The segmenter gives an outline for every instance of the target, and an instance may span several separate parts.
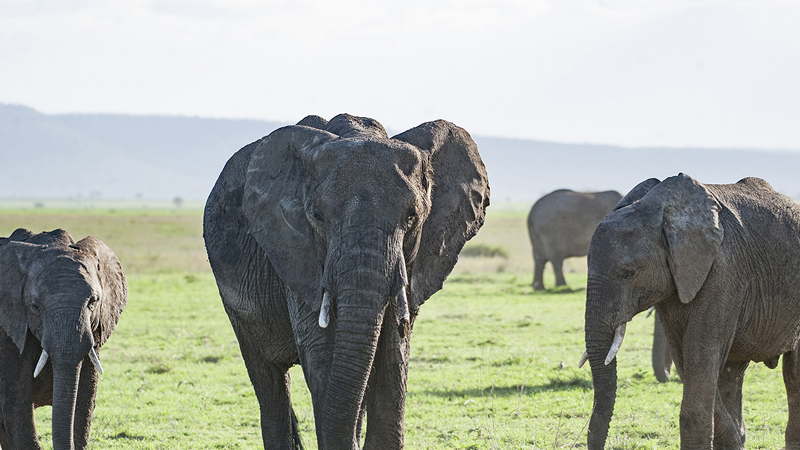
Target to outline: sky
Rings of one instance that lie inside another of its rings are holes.
[[[295,0],[289,1],[191,0],[0,0],[0,103],[26,105],[44,113],[96,113],[147,114],[275,120],[292,123],[311,113],[328,118],[341,112],[375,118],[388,128],[400,131],[430,120],[448,119],[475,135],[631,146],[679,146],[757,148],[800,151],[800,0],[598,0]]]

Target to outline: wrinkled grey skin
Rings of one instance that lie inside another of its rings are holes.
[[[680,421],[681,449],[743,449],[746,436],[742,413],[742,385],[745,369],[752,360],[774,368],[783,354],[783,376],[788,396],[789,416],[786,432],[786,449],[800,449],[800,368],[797,350],[800,328],[800,207],[791,199],[774,191],[764,180],[750,177],[730,185],[704,185],[683,174],[660,181],[650,178],[633,189],[597,227],[591,243],[584,333],[594,384],[594,407],[589,426],[588,449],[604,448],[616,396],[616,357],[609,353],[616,331],[636,314],[654,305],[661,319],[683,387]]]
[[[54,450],[85,449],[88,441],[98,381],[98,373],[89,356],[90,349],[98,350],[111,335],[127,300],[127,287],[122,267],[113,252],[97,238],[88,237],[76,243],[66,231],[58,230],[34,235],[27,230],[18,229],[8,238],[0,238],[0,325],[0,407],[0,447],[5,450],[39,449],[33,414],[34,408],[44,405],[52,405],[52,424],[53,446]],[[34,379],[34,372],[43,349],[50,355],[40,374]]]
[[[671,353],[661,321],[657,312],[654,315],[654,329],[652,355],[652,366],[655,376],[659,382],[663,383],[668,381],[671,373],[672,361]]]
[[[300,362],[312,397],[319,449],[358,449],[363,421],[368,416],[364,449],[398,449],[404,446],[404,416],[410,333],[420,306],[438,289],[452,269],[463,246],[481,227],[490,198],[485,169],[474,143],[466,131],[446,121],[428,122],[390,139],[378,121],[341,114],[328,122],[317,116],[308,116],[297,125],[282,128],[240,150],[228,161],[208,199],[204,217],[204,236],[210,261],[224,305],[235,332],[260,405],[263,446],[269,449],[301,448],[289,394],[289,367]]]
[[[527,221],[530,240],[533,248],[534,270],[533,289],[544,290],[543,275],[545,263],[551,261],[556,278],[556,286],[566,286],[562,268],[563,260],[569,257],[585,256],[588,252],[592,234],[598,223],[615,207],[622,197],[617,191],[591,192],[577,192],[566,189],[561,189],[552,192],[537,200],[531,209]]]

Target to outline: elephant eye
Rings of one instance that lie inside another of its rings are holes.
[[[312,207],[308,211],[309,216],[316,222],[323,222],[324,219],[320,211],[316,208]]]
[[[34,299],[31,304],[31,308],[36,312],[39,312],[40,308],[35,299]]]
[[[406,222],[407,228],[411,228],[415,223],[417,219],[417,215],[415,210],[413,209],[408,212],[408,213],[406,217]]]
[[[89,305],[87,305],[90,310],[94,310],[96,304],[98,300],[98,296],[96,295],[92,295],[89,299],[88,304]]]

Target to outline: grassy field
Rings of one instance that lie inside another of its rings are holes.
[[[532,262],[524,221],[528,205],[494,205],[483,231],[467,245],[468,254],[484,256],[462,257],[443,289],[424,305],[414,329],[407,401],[406,440],[409,449],[505,449],[584,448],[593,398],[589,367],[575,368],[583,349],[583,316],[586,275],[585,259],[571,260],[565,269],[570,287],[534,293],[530,287]],[[0,237],[21,226],[37,231],[63,227],[79,239],[90,234],[103,240],[116,251],[127,271],[130,289],[129,302],[114,335],[100,353],[106,373],[101,378],[91,442],[92,449],[248,449],[261,447],[258,407],[233,333],[221,304],[204,252],[199,208],[123,209],[116,208],[66,209],[12,207],[0,210]],[[679,449],[678,413],[681,395],[681,382],[657,383],[649,366],[653,320],[640,315],[631,322],[620,354],[618,401],[607,447],[617,449]],[[782,448],[787,409],[780,371],[753,364],[745,380],[744,405],[749,448]],[[306,447],[316,449],[311,402],[299,367],[292,368],[292,395]],[[36,411],[43,448],[50,448],[49,406]],[[545,284],[554,286],[553,273],[547,270]]]

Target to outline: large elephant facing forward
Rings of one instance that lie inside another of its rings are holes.
[[[238,151],[227,163],[209,197],[204,214],[204,236],[211,265],[260,405],[262,434],[265,449],[301,448],[289,393],[289,367],[300,362],[311,393],[319,448],[333,450],[358,449],[365,414],[367,421],[364,449],[400,449],[404,442],[404,415],[410,332],[421,305],[442,286],[465,242],[481,228],[490,197],[485,169],[473,140],[466,131],[446,121],[429,122],[390,138],[377,121],[342,114],[329,121],[309,115],[295,126],[284,127]]]
[[[626,325],[634,315],[655,305],[684,386],[680,418],[681,449],[743,449],[746,435],[742,412],[742,385],[746,368],[752,360],[774,369],[783,355],[783,376],[788,398],[789,417],[785,437],[786,449],[800,449],[800,313],[800,206],[791,199],[774,191],[764,180],[749,177],[730,185],[704,185],[683,174],[663,180],[649,179],[635,187],[597,227],[591,242],[585,321],[585,340],[593,377],[594,405],[588,432],[588,449],[604,448],[616,398],[616,356],[622,344]]]
[[[112,251],[98,239],[89,236],[77,242],[64,230],[35,234],[20,228],[8,238],[0,238],[0,384],[0,446],[4,450],[39,449],[33,411],[35,407],[52,404],[52,424],[53,450],[86,449],[88,441],[98,382],[98,372],[102,373],[97,351],[107,341],[115,327],[127,300],[127,285],[121,265]]]
[[[597,224],[613,209],[622,197],[617,191],[591,192],[577,192],[566,189],[560,189],[546,195],[535,202],[528,216],[527,222],[530,239],[533,251],[534,267],[533,289],[544,290],[543,273],[545,264],[550,260],[556,277],[556,286],[566,285],[562,267],[564,259],[571,257],[584,256],[588,253],[591,237]]]

